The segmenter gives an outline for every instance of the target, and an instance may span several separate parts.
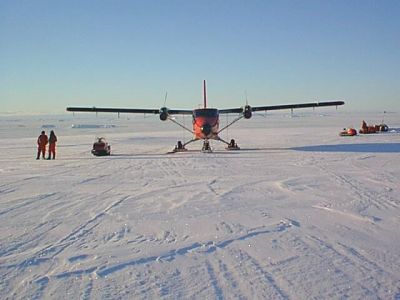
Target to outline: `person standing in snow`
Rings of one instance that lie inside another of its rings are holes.
[[[52,155],[52,159],[55,159],[55,150],[56,146],[57,138],[53,130],[51,130],[49,140],[49,151],[48,158],[46,159],[50,160]]]
[[[40,154],[42,154],[42,158],[45,159],[46,146],[48,143],[48,138],[44,131],[42,131],[40,136],[39,136],[37,140],[38,147],[37,158],[35,159],[39,159],[40,158]]]

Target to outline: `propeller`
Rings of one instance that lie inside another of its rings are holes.
[[[164,107],[166,107],[167,95],[168,97],[168,92],[166,91],[164,99]]]

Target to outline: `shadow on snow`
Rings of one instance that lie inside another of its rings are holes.
[[[348,152],[371,153],[400,153],[400,143],[362,143],[360,144],[347,144],[325,145],[321,145],[309,146],[297,147],[289,148],[292,150],[298,151],[321,152]]]

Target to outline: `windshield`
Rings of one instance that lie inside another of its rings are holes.
[[[213,108],[208,109],[206,108],[204,109],[198,109],[194,110],[194,117],[218,117],[218,110]]]

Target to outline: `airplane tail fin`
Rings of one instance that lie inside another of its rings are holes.
[[[207,102],[206,89],[206,80],[203,80],[203,87],[204,103],[204,108],[208,107],[207,106]]]

